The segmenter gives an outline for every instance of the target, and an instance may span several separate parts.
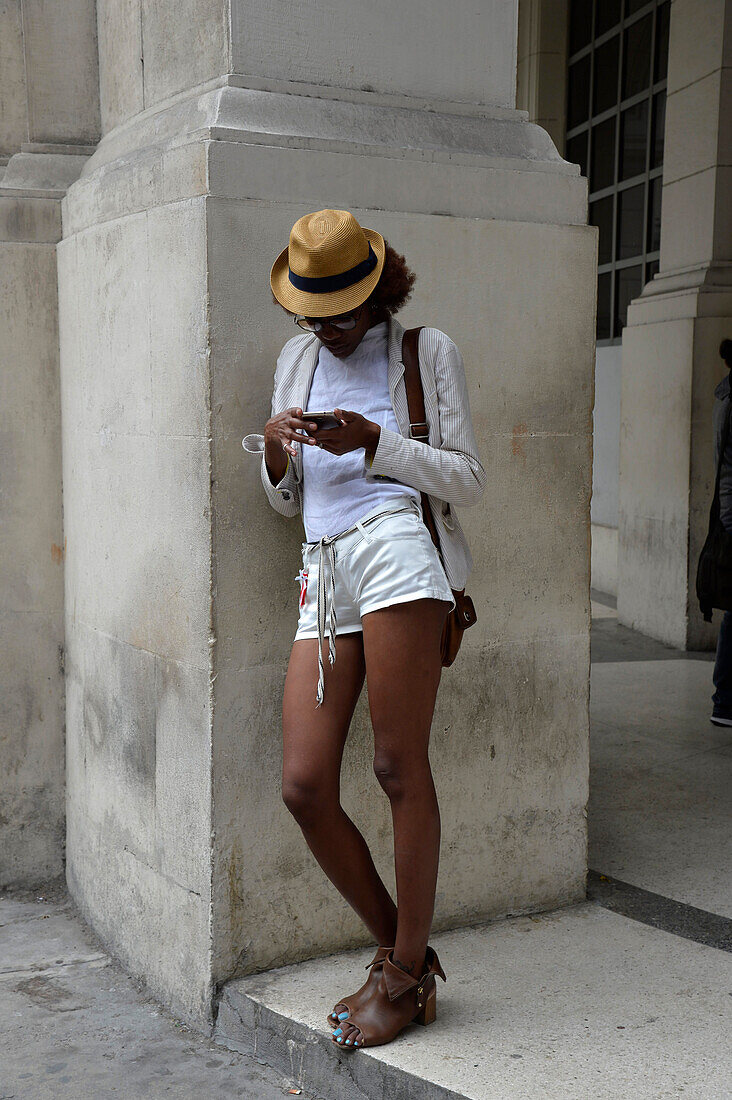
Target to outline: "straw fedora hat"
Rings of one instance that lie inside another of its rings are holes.
[[[289,311],[311,317],[335,316],[356,308],[365,301],[378,282],[384,265],[385,243],[382,235],[371,229],[362,228],[350,212],[336,209],[325,209],[301,217],[292,227],[288,246],[279,255],[271,268],[270,283],[275,297]]]

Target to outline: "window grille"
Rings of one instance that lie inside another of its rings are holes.
[[[661,198],[668,50],[670,0],[572,0],[570,8],[566,159],[579,165],[589,180],[589,222],[599,227],[597,344],[619,343],[629,304],[657,271],[659,265]]]

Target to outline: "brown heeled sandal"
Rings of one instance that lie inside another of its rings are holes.
[[[328,1014],[327,1019],[330,1028],[336,1028],[346,1019],[350,1017],[362,1001],[366,999],[371,990],[382,967],[384,959],[393,948],[386,946],[378,946],[374,957],[366,966],[370,971],[366,982],[353,994],[341,1000],[335,1005],[332,1013]]]
[[[393,948],[385,956],[368,999],[363,998],[360,1005],[333,1033],[332,1039],[343,1049],[354,1049],[385,1044],[391,1041],[411,1022],[427,1025],[436,1019],[436,975],[447,980],[435,951],[428,946],[425,961],[426,968],[419,980],[393,963]],[[346,1038],[342,1033],[344,1024],[357,1029],[358,1033]]]

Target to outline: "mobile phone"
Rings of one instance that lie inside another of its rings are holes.
[[[310,421],[317,424],[318,429],[331,429],[341,426],[341,422],[334,412],[304,412],[301,419],[305,421]]]

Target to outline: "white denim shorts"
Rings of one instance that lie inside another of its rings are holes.
[[[365,514],[355,527],[341,534],[302,545],[302,570],[297,579],[300,583],[300,614],[295,639],[319,638],[319,663],[318,706],[323,700],[322,646],[326,629],[329,635],[329,660],[335,664],[335,635],[362,631],[362,615],[393,605],[424,598],[447,601],[453,609],[455,601],[438,553],[422,517],[421,503],[410,496],[399,496]]]

